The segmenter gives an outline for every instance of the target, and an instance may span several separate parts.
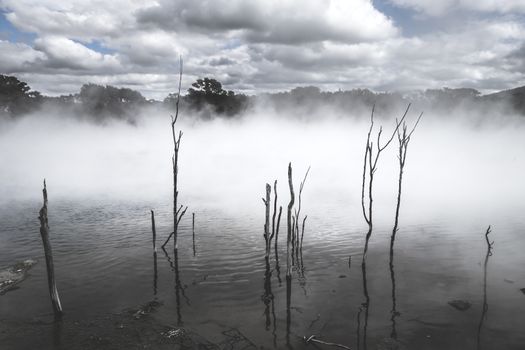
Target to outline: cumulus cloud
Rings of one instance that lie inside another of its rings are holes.
[[[371,88],[377,90],[405,90],[447,87],[474,87],[486,92],[525,84],[523,49],[525,45],[525,26],[522,1],[493,1],[445,0],[441,1],[387,0],[399,7],[398,12],[410,8],[432,17],[432,26],[408,36],[403,34],[410,25],[426,26],[421,16],[408,22],[404,16],[382,14],[370,0],[201,0],[187,1],[156,0],[72,1],[42,0],[0,0],[5,19],[20,31],[34,33],[36,40],[24,42],[0,41],[0,73],[16,74],[42,92],[55,94],[77,92],[83,83],[111,84],[137,89],[149,98],[162,99],[177,88],[178,59],[181,54],[185,61],[183,90],[199,77],[209,76],[218,79],[228,89],[251,93],[289,89],[299,85],[317,85],[324,89]],[[452,8],[470,14],[453,21]]]
[[[411,8],[431,16],[441,16],[451,12],[460,10],[467,11],[485,12],[508,13],[525,13],[525,2],[521,0],[442,0],[438,1],[432,0],[388,0],[392,3],[399,6]]]
[[[27,44],[19,43],[12,43],[8,41],[0,40],[0,52],[4,53],[0,57],[0,68],[6,73],[29,71],[36,60],[45,58],[45,55],[35,50]]]
[[[53,36],[46,36],[35,40],[35,44],[34,48],[44,54],[45,58],[38,59],[43,66],[60,69],[103,71],[107,73],[120,69],[120,64],[116,55],[102,54],[92,50],[81,44],[65,37]]]
[[[189,2],[164,0],[149,8],[138,11],[137,19],[142,24],[157,26],[170,30],[193,30],[203,32],[237,32],[239,37],[249,42],[259,42],[293,44],[307,43],[328,40],[342,42],[353,42],[385,39],[396,35],[398,31],[390,19],[375,9],[370,0],[304,0],[300,2],[291,0],[261,0],[253,1],[233,0],[193,1]]]

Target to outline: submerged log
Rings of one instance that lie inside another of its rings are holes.
[[[29,259],[11,266],[4,269],[0,270],[0,296],[10,291],[18,288],[18,284],[25,280],[27,278],[29,269],[36,264],[36,260],[31,260]]]

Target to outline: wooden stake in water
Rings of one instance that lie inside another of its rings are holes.
[[[197,255],[196,254],[195,239],[195,213],[192,213],[192,232],[193,250],[193,256]]]
[[[156,234],[155,217],[154,212],[155,211],[151,210],[151,214],[152,232],[153,249],[155,253],[157,252],[156,245]]]
[[[43,199],[44,201],[43,206],[40,210],[39,215],[40,225],[40,233],[42,238],[44,249],[46,262],[48,281],[48,286],[52,304],[55,314],[58,317],[62,315],[62,308],[58,292],[57,290],[54,272],[54,267],[52,251],[51,245],[49,239],[49,229],[47,211],[47,205],[48,201],[47,194],[46,182],[44,178]]]

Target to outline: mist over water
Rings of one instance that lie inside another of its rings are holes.
[[[259,212],[265,183],[277,179],[283,205],[288,199],[286,172],[288,161],[292,162],[297,186],[309,165],[311,169],[304,195],[306,210],[322,207],[343,207],[352,221],[360,220],[361,212],[360,203],[363,154],[370,116],[346,116],[324,113],[308,117],[308,121],[277,114],[271,115],[262,110],[245,115],[242,119],[202,121],[183,114],[177,126],[184,132],[181,145],[179,188],[181,202],[196,210],[200,207],[213,207],[233,213]],[[17,200],[41,201],[42,178],[47,178],[50,198],[101,199],[170,202],[172,193],[171,153],[172,147],[169,113],[145,114],[137,125],[115,122],[104,125],[95,125],[64,116],[36,114],[2,125],[0,131],[0,203],[8,204]],[[423,118],[409,145],[404,182],[403,209],[418,217],[461,216],[474,212],[480,216],[524,209],[525,186],[522,180],[525,176],[525,123],[516,120],[503,124],[499,118],[478,124],[466,119],[435,116],[427,113]],[[375,191],[376,218],[390,221],[393,214],[398,177],[397,138],[381,156],[376,176]],[[382,142],[386,142],[394,126],[394,120],[377,116],[375,124],[376,131],[380,124],[384,129]],[[413,123],[420,111],[409,112],[408,122]]]
[[[304,271],[293,270],[291,334],[322,334],[326,339],[355,347],[363,335],[353,333],[363,319],[362,270],[359,266],[367,227],[362,216],[361,189],[364,150],[370,115],[341,115],[327,111],[302,118],[260,110],[238,119],[203,120],[182,114],[176,126],[184,131],[179,156],[179,203],[190,207],[181,222],[178,259],[183,289],[191,303],[178,300],[174,288],[173,268],[160,250],[153,278],[150,209],[156,210],[158,247],[172,229],[172,143],[169,113],[144,113],[136,126],[120,122],[96,125],[65,116],[38,114],[0,125],[0,267],[29,258],[44,261],[36,216],[42,202],[42,181],[45,176],[49,195],[49,217],[59,287],[68,323],[122,310],[155,298],[165,303],[153,318],[162,324],[176,324],[179,307],[186,326],[213,337],[210,326],[237,328],[255,343],[270,347],[273,340],[266,326],[263,282],[271,282],[276,312],[275,324],[278,349],[287,341],[285,283],[286,215],[282,218],[279,239],[281,277],[275,268],[269,280],[265,277],[263,228],[265,184],[278,180],[279,205],[288,205],[287,164],[292,161],[296,194],[308,167],[312,166],[303,192],[301,213],[308,215],[304,243]],[[494,256],[490,258],[487,287],[490,312],[481,335],[496,349],[502,341],[517,349],[524,341],[520,327],[523,277],[522,269],[525,156],[524,122],[506,116],[482,123],[459,117],[425,114],[409,144],[403,184],[399,230],[395,247],[396,292],[398,305],[397,332],[409,348],[422,348],[432,334],[432,349],[470,347],[475,338],[482,297],[482,258],[487,250],[483,232],[493,224]],[[370,311],[369,342],[377,345],[390,333],[393,300],[387,249],[394,219],[398,179],[397,138],[380,157],[374,183],[374,227],[367,264]],[[7,319],[26,320],[49,315],[44,263],[38,263],[18,290],[0,297],[0,310]],[[377,115],[375,131],[383,124],[382,144],[392,133],[398,110],[389,117]],[[473,306],[461,316],[447,302],[458,299],[469,300]],[[191,212],[196,213],[196,256],[192,251]],[[412,110],[408,117],[409,128],[420,111]],[[301,338],[293,339],[298,349],[305,345]],[[79,333],[64,337],[75,343]],[[28,340],[41,338],[32,333]],[[272,270],[276,260],[272,253]]]

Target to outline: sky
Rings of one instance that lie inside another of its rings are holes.
[[[377,91],[409,91],[428,88],[457,87],[474,88],[486,93],[525,85],[525,0],[211,0],[68,0],[0,0],[0,74],[14,75],[42,93],[52,95],[76,93],[84,83],[106,84],[138,90],[148,98],[163,99],[168,93],[176,91],[180,55],[184,60],[183,90],[187,89],[197,78],[210,77],[221,81],[226,89],[249,94],[288,90],[294,87],[314,85],[324,90],[367,88]]]

